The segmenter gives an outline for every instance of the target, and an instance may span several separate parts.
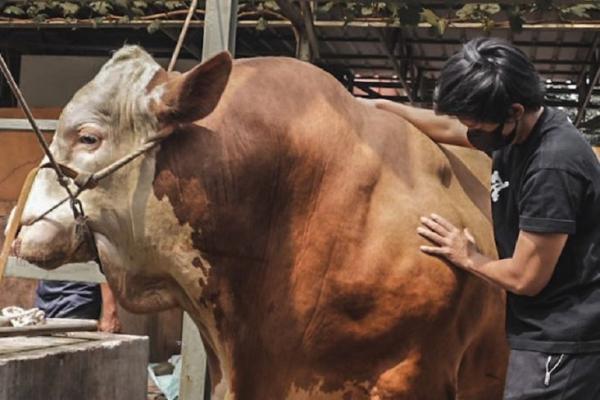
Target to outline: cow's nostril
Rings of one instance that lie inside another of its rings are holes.
[[[20,238],[16,238],[13,242],[11,246],[10,256],[11,255],[17,257],[18,257],[20,252],[21,246],[21,240]]]

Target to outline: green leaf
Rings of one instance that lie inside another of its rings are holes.
[[[77,13],[80,9],[80,5],[70,2],[63,2],[65,3],[60,3],[60,9],[61,7],[63,17],[73,16],[77,14]]]
[[[264,7],[268,9],[274,10],[276,11],[280,9],[276,1],[268,0],[264,2]]]
[[[96,13],[103,16],[109,14],[112,9],[112,5],[107,1],[94,1],[89,3],[90,8]]]
[[[147,9],[148,5],[146,1],[139,0],[135,0],[134,2],[133,0],[133,7],[138,9],[143,10]]]
[[[49,15],[41,13],[36,15],[32,18],[33,23],[34,22],[37,23],[41,23],[46,21]]]
[[[428,9],[424,9],[421,13],[421,20],[428,23],[433,26],[437,26],[437,25],[439,18],[432,10]]]
[[[367,6],[363,6],[361,9],[361,15],[366,16],[368,16],[373,15],[374,11],[373,7]]]
[[[485,3],[479,5],[479,9],[483,12],[487,14],[492,15],[497,13],[501,10],[500,5],[493,3]]]
[[[472,18],[474,13],[477,11],[477,6],[474,4],[465,4],[461,9],[456,12],[456,16],[460,19],[462,20],[466,20]]]
[[[257,22],[256,29],[258,31],[262,31],[266,30],[268,26],[268,22],[265,18],[261,16],[258,20]]]
[[[387,8],[390,12],[392,16],[393,17],[397,17],[399,8],[398,4],[394,3],[391,3],[387,5]]]
[[[22,16],[26,15],[25,11],[19,7],[15,6],[16,5],[12,5],[7,7],[6,7],[3,12],[4,14],[14,16]]]
[[[161,24],[160,20],[153,20],[152,23],[147,26],[147,32],[151,34],[155,33],[156,32],[160,29]]]
[[[449,22],[446,18],[439,18],[438,22],[437,23],[437,29],[440,36],[443,36],[448,26]]]
[[[183,2],[175,0],[167,0],[169,1],[165,1],[164,5],[167,10],[171,11],[183,8],[185,8],[185,4]]]
[[[331,10],[335,4],[335,2],[334,1],[330,1],[318,7],[317,8],[317,12],[320,13],[327,13],[331,11]]]
[[[571,14],[581,18],[590,18],[588,11],[594,10],[598,10],[600,8],[594,4],[578,4],[573,6],[561,9],[561,13],[566,15]]]
[[[487,32],[491,31],[494,27],[495,26],[495,22],[493,20],[489,19],[485,19],[483,22],[483,30]]]
[[[118,19],[118,23],[129,23],[130,21],[130,19],[128,15],[124,15],[122,16]]]
[[[131,9],[130,7],[130,12],[135,16],[144,16],[145,14],[144,10],[139,8],[133,7]]]
[[[48,2],[46,1],[35,1],[34,0],[33,5],[39,9],[44,9],[48,7]]]

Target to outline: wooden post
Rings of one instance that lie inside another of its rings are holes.
[[[206,364],[206,354],[197,328],[189,315],[185,314],[183,321],[182,348],[182,364],[179,400],[199,400],[203,398],[205,392],[210,393],[205,386],[207,369]],[[222,51],[227,50],[233,55],[235,51],[235,43],[237,20],[237,0],[207,0],[206,3],[204,32],[202,54],[203,61]]]
[[[207,369],[207,359],[205,350],[199,333],[195,324],[187,313],[184,313],[182,336],[182,345],[181,349],[182,355],[182,359],[179,396],[180,400],[200,400],[204,398],[204,392],[211,393],[205,386],[208,380],[206,379]]]

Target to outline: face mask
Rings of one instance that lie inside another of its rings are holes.
[[[493,132],[485,132],[480,130],[470,129],[467,132],[467,137],[470,143],[476,148],[488,154],[490,154],[512,143],[515,139],[518,125],[518,120],[514,128],[509,134],[505,136],[502,134],[505,123],[500,124]]]

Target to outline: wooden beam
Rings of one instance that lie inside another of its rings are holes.
[[[344,36],[322,34],[318,36],[320,42],[366,43],[378,43],[379,39],[375,37],[365,36]],[[464,41],[457,39],[435,38],[425,38],[421,37],[417,38],[405,37],[404,40],[407,45],[420,44],[449,45],[462,46]],[[277,31],[267,32],[263,33],[262,38],[266,40],[280,41],[284,40],[289,41],[294,40],[292,35],[284,33],[277,34],[277,32],[284,32],[277,29]],[[579,42],[565,41],[560,46],[574,48],[582,48],[586,49],[590,47],[590,43],[584,42]],[[553,48],[557,47],[557,43],[553,41],[540,41],[535,43],[536,47]],[[534,42],[523,40],[516,40],[512,42],[515,46],[522,47],[534,46]],[[393,30],[398,28],[389,28]]]
[[[112,21],[106,21],[82,20],[75,22],[64,20],[51,20],[43,22],[34,22],[30,20],[19,20],[14,19],[0,21],[0,29],[30,29],[34,30],[55,28],[60,29],[136,29],[149,27],[153,21],[143,20],[145,21],[136,20],[125,23],[116,23]],[[523,24],[523,30],[558,30],[562,29],[571,30],[587,30],[596,31],[600,30],[600,23],[595,21],[587,22],[582,20],[577,22],[529,23]],[[385,20],[373,21],[328,21],[318,20],[313,23],[318,28],[339,28],[352,27],[375,28],[401,28],[400,23]],[[486,27],[480,22],[451,22],[446,30],[459,29],[482,30]],[[161,20],[161,27],[172,28],[180,28],[184,22],[180,20]],[[280,20],[269,21],[269,28],[288,28],[293,24],[289,21]],[[259,20],[238,21],[237,28],[256,28],[259,24]],[[508,22],[501,22],[494,26],[495,30],[507,30],[511,29]],[[205,26],[205,22],[196,20],[190,22],[190,27],[201,28]],[[428,30],[433,27],[428,23],[420,23],[415,28]]]
[[[392,65],[393,69],[397,75],[398,79],[402,86],[410,103],[413,104],[413,100],[411,91],[406,82],[402,74],[402,68],[400,64],[390,48],[388,47],[385,35],[381,29],[376,31],[387,58]]]
[[[26,131],[31,133],[31,126],[30,122],[26,119],[8,118],[0,118],[0,130],[13,131]],[[57,120],[51,119],[36,119],[36,122],[40,130],[47,131],[55,131],[57,127]]]
[[[364,92],[371,98],[382,98],[381,94],[377,92],[371,88],[370,82],[358,82],[354,81],[354,87],[358,88]],[[375,83],[377,82],[372,82]]]
[[[388,53],[392,53],[388,50],[385,55],[379,54],[363,54],[341,53],[343,54],[328,53],[322,54],[322,59],[339,60],[359,60],[363,59],[378,60],[384,60],[389,59]],[[585,65],[592,64],[592,61],[580,60],[564,60],[542,59],[531,59],[533,64],[564,65]],[[395,59],[405,62],[408,62],[412,60],[416,61],[437,62],[446,62],[449,57],[439,56],[420,56],[415,55],[411,56],[394,56]]]
[[[100,271],[97,263],[84,263],[68,264],[53,270],[45,270],[27,262],[25,260],[9,257],[5,275],[8,276],[42,280],[58,280],[88,282],[103,283],[107,281],[104,276]]]

